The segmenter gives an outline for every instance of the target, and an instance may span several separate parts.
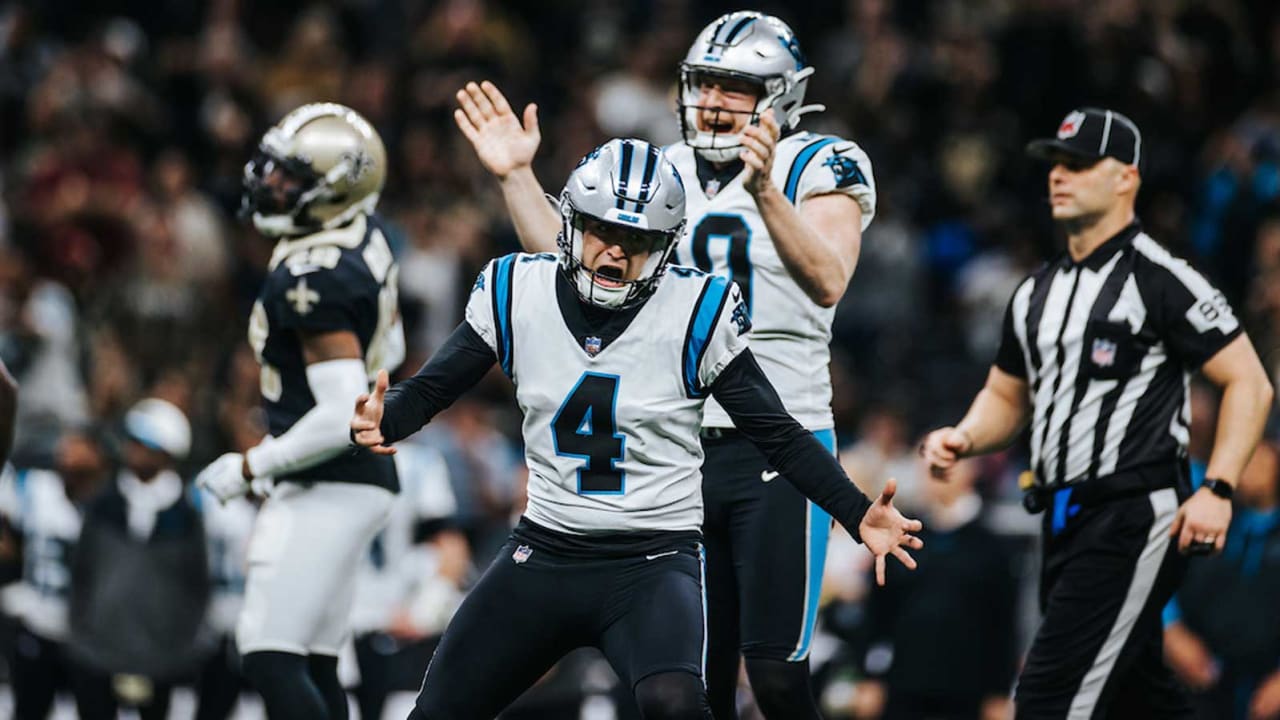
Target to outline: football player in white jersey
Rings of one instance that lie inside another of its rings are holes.
[[[261,389],[270,437],[244,453],[226,453],[199,474],[197,483],[225,501],[256,487],[275,487],[258,513],[250,546],[244,604],[235,633],[246,677],[262,696],[270,719],[346,720],[348,703],[337,676],[337,657],[348,631],[355,570],[370,541],[385,522],[399,485],[393,460],[366,451],[344,452],[334,444],[346,442],[350,398],[368,390],[373,370],[397,366],[404,356],[404,339],[397,312],[397,268],[375,210],[386,175],[386,152],[377,131],[354,110],[333,103],[313,103],[296,108],[264,134],[255,157],[245,167],[244,211],[259,232],[276,242],[267,274],[249,320],[249,340],[261,365]]]
[[[709,718],[705,684],[706,633],[701,534],[703,515],[700,429],[705,405],[713,396],[767,461],[868,546],[882,571],[887,554],[913,567],[906,547],[919,547],[919,521],[905,519],[892,505],[892,481],[874,505],[849,481],[828,449],[789,415],[746,344],[751,323],[742,293],[727,278],[667,263],[684,229],[686,192],[677,170],[657,148],[641,140],[612,140],[586,156],[570,177],[560,200],[562,223],[557,254],[514,254],[495,260],[476,280],[463,322],[442,349],[413,377],[388,392],[385,372],[379,375],[374,395],[359,398],[351,428],[356,443],[387,454],[391,444],[415,432],[498,363],[515,383],[529,468],[528,505],[510,540],[462,605],[432,658],[412,719],[491,718],[550,668],[562,655],[579,646],[598,646],[634,693],[644,718]]]
[[[875,211],[875,187],[869,158],[854,142],[798,130],[800,115],[821,107],[802,105],[811,68],[806,66],[794,33],[778,18],[743,10],[720,17],[701,32],[680,67],[679,118],[684,140],[664,150],[688,183],[688,229],[675,257],[680,263],[728,277],[739,285],[751,316],[753,352],[790,413],[835,452],[828,348],[832,318],[857,262],[862,236]],[[780,472],[741,435],[728,414],[712,399],[703,418],[706,569],[711,618],[708,688],[718,717],[733,717],[740,647],[759,707],[770,718],[813,718],[819,715],[809,689],[808,662],[831,519],[786,483],[771,482]],[[530,251],[550,249],[559,215],[547,204],[530,164],[540,140],[535,106],[525,108],[523,127],[497,88],[488,82],[460,89],[455,119],[486,167],[497,176],[523,246]]]

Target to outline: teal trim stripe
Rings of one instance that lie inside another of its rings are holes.
[[[510,377],[512,368],[512,334],[510,322],[511,302],[511,288],[512,276],[516,255],[510,254],[498,260],[495,273],[494,291],[495,295],[494,301],[495,317],[500,337],[500,360],[503,372]]]
[[[786,195],[791,204],[795,203],[799,182],[806,168],[816,154],[826,147],[837,142],[837,138],[824,137],[806,146],[798,153],[791,166],[784,189]]]
[[[728,294],[729,285],[725,278],[718,276],[710,276],[695,313],[688,336],[686,349],[684,355],[684,378],[688,397],[701,397],[706,394],[698,381],[698,370],[704,351],[713,331],[721,308]]]
[[[808,542],[806,554],[807,579],[805,607],[800,639],[794,652],[786,659],[790,662],[804,661],[808,656],[811,648],[816,622],[830,532],[832,523],[831,518],[826,512],[808,500]],[[834,455],[836,451],[835,432],[831,429],[813,431],[814,436]]]

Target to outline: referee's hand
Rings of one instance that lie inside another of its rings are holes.
[[[1179,509],[1170,530],[1170,536],[1177,538],[1179,552],[1187,553],[1191,550],[1193,543],[1211,549],[1206,552],[1217,553],[1223,549],[1232,514],[1231,502],[1214,494],[1207,488],[1202,487],[1193,494]]]
[[[948,479],[950,471],[961,458],[972,449],[973,444],[969,435],[962,430],[948,426],[929,433],[921,444],[919,451],[928,464],[931,476],[938,479]]]

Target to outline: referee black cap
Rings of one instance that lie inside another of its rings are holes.
[[[1055,138],[1033,140],[1026,147],[1027,154],[1037,159],[1052,160],[1064,154],[1084,159],[1098,160],[1104,157],[1111,157],[1130,165],[1138,165],[1141,157],[1141,135],[1136,125],[1127,116],[1115,111],[1096,108],[1082,108],[1071,111],[1060,123]]]

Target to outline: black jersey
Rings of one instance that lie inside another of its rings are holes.
[[[361,215],[345,227],[278,242],[270,262],[269,271],[250,318],[249,339],[261,366],[261,388],[270,434],[279,437],[316,404],[306,376],[301,337],[305,334],[345,331],[356,333],[371,377],[386,364],[389,336],[396,319],[398,269],[377,217]],[[280,480],[350,482],[372,484],[395,490],[399,489],[393,460],[360,448],[308,468],[275,479]]]

